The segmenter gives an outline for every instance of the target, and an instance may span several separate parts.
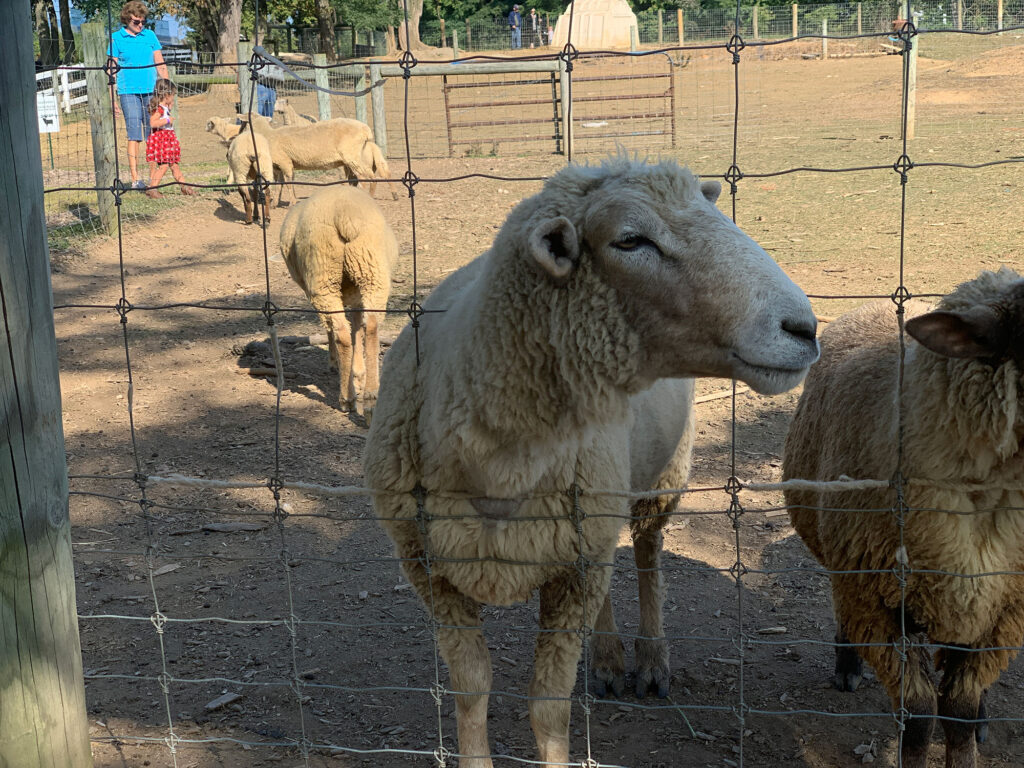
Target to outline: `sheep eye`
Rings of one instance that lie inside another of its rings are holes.
[[[619,250],[630,252],[645,246],[652,246],[656,248],[655,244],[648,238],[638,235],[628,235],[619,240],[612,243],[613,247]]]

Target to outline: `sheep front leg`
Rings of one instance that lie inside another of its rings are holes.
[[[594,694],[600,698],[604,698],[610,694],[618,698],[623,696],[625,689],[625,660],[623,643],[618,634],[609,590],[606,595],[595,623],[591,666],[594,679]]]
[[[638,698],[643,698],[652,688],[661,699],[669,695],[670,679],[669,650],[664,634],[663,616],[664,588],[659,562],[663,539],[661,530],[668,516],[655,516],[643,519],[633,530],[634,555],[638,573],[640,621],[638,635],[635,641],[635,693]],[[657,500],[641,500],[639,504],[650,501],[661,510]]]
[[[405,539],[414,546],[398,547],[403,558],[402,570],[439,625],[438,638],[441,654],[449,669],[451,685],[455,695],[459,759],[459,768],[492,768],[487,727],[487,712],[492,680],[492,666],[488,648],[481,629],[480,608],[478,603],[459,592],[444,578],[428,575],[422,563],[423,550],[415,546],[415,528],[408,526],[410,535]]]
[[[539,759],[546,768],[566,765],[569,761],[569,727],[572,695],[581,648],[580,629],[593,627],[595,618],[608,592],[610,574],[606,567],[595,567],[587,571],[587,578],[584,583],[573,573],[547,583],[540,588],[540,628],[535,647],[534,670],[528,691],[531,698],[529,706],[531,724],[537,741]]]

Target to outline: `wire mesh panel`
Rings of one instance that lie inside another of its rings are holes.
[[[235,117],[236,104],[258,105],[257,85],[268,81],[299,115],[373,116],[373,94],[385,119],[387,152],[403,199],[376,198],[402,247],[383,326],[386,347],[407,323],[424,328],[423,298],[442,280],[489,247],[508,214],[570,160],[597,161],[614,143],[643,155],[679,156],[705,179],[724,182],[721,206],[811,297],[822,324],[872,298],[903,308],[910,293],[933,299],[984,268],[1021,265],[1017,211],[1021,183],[1015,31],[969,38],[964,32],[893,29],[894,15],[864,4],[857,32],[850,4],[831,9],[827,58],[814,19],[790,42],[785,8],[772,22],[764,8],[753,40],[753,11],[686,16],[686,43],[632,52],[546,51],[572,93],[566,103],[549,75],[487,73],[447,76],[421,73],[426,63],[404,55],[374,83],[368,65],[315,66],[305,59],[222,64],[242,84],[201,81],[208,63],[177,61],[183,143],[200,167],[186,165],[187,179],[211,188],[184,208],[131,213],[141,194],[93,184],[85,151],[62,151],[55,135],[52,167],[47,182],[47,215],[71,211],[70,193],[117,198],[118,237],[89,243],[54,276],[83,647],[97,762],[178,765],[449,765],[461,758],[455,715],[460,695],[489,693],[490,759],[495,765],[529,765],[537,759],[528,713],[534,639],[555,633],[579,640],[583,661],[569,697],[571,764],[651,766],[899,763],[898,746],[915,713],[894,704],[873,676],[855,693],[830,690],[836,642],[829,600],[831,574],[793,534],[781,486],[783,441],[798,395],[764,398],[726,381],[702,381],[694,407],[695,464],[663,531],[665,547],[656,569],[638,566],[626,516],[609,562],[589,560],[582,539],[569,537],[567,562],[530,562],[589,581],[608,571],[627,661],[660,637],[641,622],[653,570],[664,585],[664,640],[671,653],[669,699],[598,688],[586,665],[602,635],[582,622],[556,629],[539,621],[537,596],[515,606],[484,605],[480,612],[494,673],[479,690],[452,682],[436,637],[444,626],[402,573],[362,477],[367,422],[339,409],[340,386],[322,328],[278,253],[283,206],[257,227],[242,227],[236,189],[221,190],[224,146],[203,128],[210,116]],[[1016,662],[989,692],[990,744],[981,749],[991,768],[1020,765],[1022,668]],[[582,533],[590,500],[639,497],[569,469],[554,496],[567,528]],[[796,478],[831,489],[858,482],[886,496],[878,524],[931,511],[909,509],[901,477]],[[569,102],[572,129],[539,152],[513,121],[538,115],[557,137]],[[907,585],[918,565],[896,550],[879,578]],[[447,490],[401,493],[421,524]],[[915,138],[908,137],[911,45],[918,45]],[[300,198],[339,181],[320,170],[297,176]],[[891,643],[917,654],[934,648],[908,629]],[[1006,533],[1021,510],[1011,493],[997,527]],[[439,557],[426,537],[421,564]],[[45,175],[50,139],[41,134]],[[257,178],[252,195],[270,192]],[[901,444],[895,427],[884,444]]]

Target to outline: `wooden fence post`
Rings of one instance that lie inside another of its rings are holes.
[[[458,32],[457,28],[452,28],[452,41],[453,59],[459,58],[459,49]]]
[[[997,5],[997,30],[999,30],[1000,37],[1003,33],[1003,18],[1004,4],[1003,0],[998,0]]]
[[[466,32],[466,36],[465,47],[468,52],[471,48],[471,26],[468,18],[465,22]]]
[[[752,9],[752,40],[759,40],[759,6],[755,5]]]
[[[383,156],[387,158],[387,132],[383,84],[376,85],[381,79],[381,69],[379,63],[371,63],[369,67],[370,77],[370,83],[373,88],[371,95],[374,141],[380,149]]]
[[[562,127],[564,154],[571,161],[573,156],[574,140],[572,126],[572,103],[570,97],[570,88],[569,73],[566,68],[565,62],[559,59],[558,64],[560,87],[559,96],[562,107]]]
[[[658,8],[658,36],[657,41],[660,46],[663,42],[663,10]]]
[[[916,82],[917,70],[918,46],[919,37],[915,36],[910,39],[909,44],[907,90],[905,102],[906,106],[905,123],[906,127],[905,136],[908,140],[915,138],[916,107]]]
[[[367,95],[360,95],[355,98],[355,116],[357,120],[368,124]],[[362,73],[356,81],[354,90],[358,92],[367,88],[367,77],[365,67],[362,67]]]
[[[684,14],[682,9],[677,9],[677,27],[678,41],[679,45],[683,45],[685,37],[684,32]]]
[[[827,18],[822,18],[822,60],[824,61],[828,59],[828,22]]]
[[[0,231],[0,298],[4,307],[0,322],[5,349],[0,354],[0,400],[4,405],[4,429],[0,429],[0,653],[0,675],[3,681],[3,712],[0,718],[0,765],[22,768],[91,768],[92,764],[77,620],[68,505],[68,490],[46,226],[43,211],[43,182],[35,99],[32,32],[29,13],[11,13],[0,56]],[[104,91],[107,75],[100,73]]]
[[[862,3],[858,2],[857,5],[857,34],[861,36],[863,27],[862,22]]]
[[[630,25],[630,50],[634,52],[639,49],[638,31],[636,25]]]
[[[792,37],[794,38],[798,37],[798,4],[793,2],[792,7]]]
[[[312,62],[315,67],[314,74],[315,84],[321,88],[329,88],[329,71],[324,68],[327,63],[326,54],[322,53],[315,53],[312,57]],[[330,94],[323,91],[318,90],[316,95],[317,99],[318,113],[318,118],[322,121],[331,119],[331,109]]]
[[[114,194],[106,190],[112,188],[116,179],[116,148],[114,142],[115,121],[113,116],[108,76],[103,70],[86,69],[88,105],[96,187],[103,188],[97,192],[99,217],[103,228],[111,236],[116,232],[117,222]],[[82,25],[82,40],[84,61],[88,67],[101,67],[106,64],[107,58],[108,39],[102,23],[93,22]],[[139,163],[144,166],[144,156]]]
[[[446,47],[446,38],[445,21],[442,17],[439,21],[440,23],[440,47]]]
[[[252,44],[248,42],[239,42],[237,46],[238,64],[237,76],[239,89],[239,114],[248,114],[251,106],[255,111],[255,107],[252,103],[255,92],[255,88],[249,74],[248,63],[252,54]]]

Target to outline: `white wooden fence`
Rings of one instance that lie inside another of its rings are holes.
[[[87,103],[88,99],[86,91],[86,78],[83,65],[69,65],[36,73],[36,90],[40,93],[56,93],[63,112],[70,113],[75,105]],[[49,85],[43,86],[44,81]]]

